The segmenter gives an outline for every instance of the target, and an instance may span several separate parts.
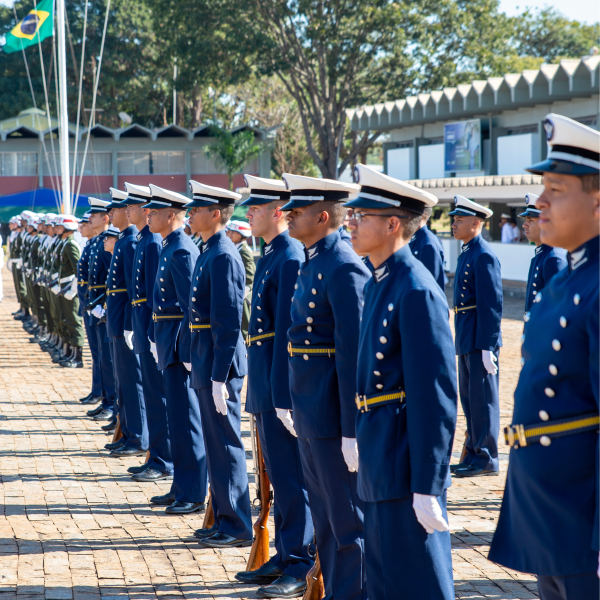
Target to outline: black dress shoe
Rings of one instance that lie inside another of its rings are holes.
[[[132,466],[127,469],[127,473],[128,472],[132,474],[137,474],[141,473],[147,469],[149,468],[149,463],[144,463],[143,465],[137,466]]]
[[[206,504],[203,502],[194,502],[196,503],[188,502],[175,501],[165,509],[165,514],[176,514],[174,515],[189,514],[198,511],[204,510],[206,508]]]
[[[121,438],[115,442],[113,442],[105,444],[104,448],[111,451],[116,450],[124,446],[125,445],[125,441]]]
[[[101,402],[102,402],[103,398],[102,396],[97,396],[91,395],[85,400],[81,400],[81,403],[85,405],[90,405],[97,404]]]
[[[450,469],[451,473],[454,473],[457,469],[461,469],[465,468],[469,466],[467,463],[462,463],[461,461],[461,463],[450,465]]]
[[[175,501],[175,495],[171,491],[166,494],[152,497],[149,501],[153,504],[161,506],[168,506],[172,505]]]
[[[91,392],[86,396],[84,397],[79,399],[80,402],[84,402],[89,399],[93,396],[93,393]]]
[[[461,478],[483,476],[499,476],[499,471],[488,470],[477,467],[473,465],[470,465],[464,468],[458,469],[454,472],[454,476]]]
[[[269,584],[279,579],[284,574],[282,570],[273,563],[271,559],[254,571],[245,571],[237,573],[234,577],[239,581],[251,584]]]
[[[86,412],[86,415],[92,417],[93,417],[99,414],[104,410],[105,410],[103,406],[101,405],[93,409],[92,409]]]
[[[96,421],[111,421],[114,419],[114,415],[113,411],[106,409],[105,409],[92,418]]]
[[[167,473],[163,473],[153,468],[148,468],[140,473],[135,474],[131,477],[133,481],[142,482],[152,482],[162,480],[172,480],[174,475]]]
[[[198,539],[203,539],[211,536],[218,532],[218,528],[214,526],[210,528],[203,528],[199,529],[194,532],[194,536]]]
[[[126,457],[144,455],[146,454],[146,450],[143,450],[130,447],[124,444],[123,446],[112,451],[109,456],[114,457]]]
[[[116,419],[112,420],[112,421],[105,425],[101,426],[101,430],[102,430],[106,432],[112,432],[116,429],[117,423]]]
[[[236,547],[234,548],[252,546],[253,540],[246,540],[235,538],[227,534],[220,532],[218,532],[207,538],[202,539],[199,542],[202,547],[215,548],[229,548]]]
[[[290,575],[285,574],[268,586],[258,588],[256,591],[256,596],[263,598],[293,598],[303,596],[307,586],[306,579],[298,579]]]

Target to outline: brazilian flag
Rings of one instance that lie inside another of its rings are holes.
[[[32,45],[34,45],[50,36],[54,35],[54,0],[41,0],[33,10],[6,35],[6,43],[2,48],[5,53],[10,53],[19,51]]]

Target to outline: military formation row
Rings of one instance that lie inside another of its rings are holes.
[[[275,554],[259,568],[238,573],[238,580],[258,585],[260,598],[302,596],[313,561],[311,542],[316,541],[326,598],[453,599],[454,589],[445,496],[452,478],[498,475],[499,402],[498,391],[502,286],[499,261],[480,233],[493,211],[467,198],[455,197],[452,232],[463,244],[454,279],[454,341],[450,330],[440,243],[426,227],[436,196],[359,164],[355,184],[285,174],[282,181],[246,176],[249,230],[264,242],[253,280],[246,336],[241,333],[244,310],[252,282],[239,250],[242,239],[226,233],[239,194],[191,181],[193,200],[167,189],[126,184],[126,191],[111,189],[112,202],[92,199],[88,218],[79,225],[88,242],[80,258],[75,279],[54,260],[21,293],[23,313],[17,315],[55,341],[71,335],[47,318],[45,301],[31,304],[30,297],[44,282],[83,320],[94,359],[92,391],[83,404],[100,403],[89,415],[114,427],[117,413],[123,436],[108,447],[114,457],[148,454],[144,465],[130,468],[136,481],[173,480],[170,493],[150,499],[172,515],[204,510],[209,486],[214,525],[194,533],[204,548],[250,547],[253,539],[246,459],[241,437],[242,387],[247,375],[246,412],[251,414],[274,493]],[[489,558],[512,569],[536,574],[543,600],[592,598],[598,595],[598,326],[599,133],[558,115],[549,115],[545,124],[551,151],[547,160],[529,169],[544,176],[544,193],[527,197],[527,234],[537,247],[530,271],[523,343],[523,368],[516,391],[513,424],[504,432],[511,449],[506,494]],[[450,465],[459,391],[468,430],[462,460]],[[25,233],[21,232],[20,255],[13,262],[16,286],[28,284],[40,252],[23,254]],[[63,215],[51,228],[69,242],[76,219]],[[69,366],[80,361],[79,345],[68,338],[75,357],[63,362]],[[568,250],[566,261],[556,247]],[[28,305],[36,317],[24,315]]]

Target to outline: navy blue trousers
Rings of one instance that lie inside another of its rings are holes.
[[[270,559],[276,566],[287,574],[298,579],[305,579],[313,563],[308,554],[308,545],[313,542],[314,529],[308,501],[308,495],[304,478],[297,439],[289,433],[277,416],[276,410],[255,414],[256,423],[267,473],[274,490],[273,513],[275,528],[275,545],[276,555]]]
[[[142,375],[139,361],[136,354],[128,347],[123,336],[112,338],[113,353],[117,384],[119,403],[119,411],[122,430],[126,431],[125,446],[139,450],[146,450],[148,446],[148,431],[142,383]]]
[[[216,527],[218,531],[239,539],[250,540],[253,535],[245,450],[241,438],[241,392],[243,384],[243,377],[232,379],[226,384],[230,399],[226,400],[228,412],[225,416],[216,411],[212,393],[212,387],[203,388],[197,391],[201,414],[211,493],[211,498]]]
[[[146,410],[147,427],[148,429],[150,457],[148,462],[149,466],[163,473],[173,474],[173,464],[168,427],[167,404],[164,389],[163,377],[151,352],[147,351],[138,355],[141,371],[143,392]]]
[[[564,576],[537,576],[538,588],[541,600],[597,600],[600,596],[600,580],[596,572]]]
[[[412,504],[413,499],[411,495],[405,498],[376,502],[364,502],[365,552],[368,595],[370,599],[401,600],[455,600],[453,579],[450,532],[435,532],[429,535],[417,520]],[[447,519],[446,504],[446,492],[438,498],[445,518]]]
[[[88,322],[87,314],[83,319],[86,335],[92,358],[92,387],[91,391],[93,395],[98,397],[103,395],[102,382],[99,357],[98,344],[96,333]]]
[[[466,444],[467,454],[464,463],[481,468],[498,471],[499,465],[497,444],[500,425],[499,392],[499,372],[495,376],[488,373],[483,365],[481,351],[477,350],[468,354],[459,356],[459,387],[461,404],[466,418],[467,426],[467,437]],[[499,357],[498,351],[495,357]]]
[[[170,365],[162,370],[167,407],[169,435],[174,469],[172,491],[175,495],[175,500],[183,502],[205,502],[207,493],[208,482],[206,456],[202,425],[197,395],[189,385],[189,373],[181,361]]]
[[[299,447],[315,532],[317,547],[321,564],[325,590],[325,599],[330,600],[363,600],[367,598],[363,532],[363,503],[357,493],[357,473],[350,473],[342,455],[341,438],[312,439],[298,438]]]
[[[115,410],[116,389],[115,386],[114,374],[109,340],[107,336],[106,323],[98,323],[92,326],[95,331],[98,346],[100,369],[103,393],[102,394],[103,398],[102,405],[104,409]]]

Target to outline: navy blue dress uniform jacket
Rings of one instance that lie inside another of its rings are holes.
[[[288,333],[288,341],[292,348],[303,348],[306,352],[296,353],[289,358],[290,383],[295,427],[298,436],[308,438],[355,437],[356,405],[356,365],[358,349],[359,326],[362,309],[364,287],[371,274],[358,256],[336,231],[305,250],[306,261],[300,269],[292,304],[292,324]]]
[[[463,246],[457,263],[454,286],[455,323],[455,346],[457,355],[463,355],[478,350],[495,351],[502,346],[501,333],[501,322],[503,302],[503,296],[500,263],[487,242],[481,236],[477,236]]]
[[[88,285],[89,269],[89,260],[92,247],[94,240],[88,240],[82,251],[77,267],[77,290],[79,301],[79,315],[83,316],[84,312],[83,309],[86,304],[86,297]]]
[[[255,339],[248,344],[248,363],[249,373],[246,406],[246,411],[253,414],[271,411],[277,408],[291,410],[292,406],[290,393],[288,364],[287,333],[292,323],[290,303],[293,295],[299,269],[305,259],[302,245],[291,237],[286,229],[263,248],[263,255],[257,265],[252,296],[252,308],[248,336]]]
[[[88,283],[88,303],[90,303],[106,292],[107,279],[111,261],[111,254],[104,250],[104,240],[106,236],[105,231],[95,237],[95,240],[90,252]],[[89,322],[91,326],[97,324],[99,320],[93,315],[89,315]]]
[[[598,569],[599,490],[598,434],[595,430],[552,439],[548,447],[537,442],[511,451],[506,486],[500,517],[489,555],[490,560],[519,571],[543,575],[561,576],[594,572]],[[599,238],[595,237],[567,257],[568,268],[558,273],[537,296],[531,311],[525,315],[525,338],[522,348],[523,366],[515,393],[513,424],[544,424],[539,411],[545,411],[550,422],[589,413],[599,414],[599,397]]]
[[[563,251],[543,244],[535,248],[535,255],[531,262],[528,277],[526,293],[525,310],[527,313],[532,307],[536,294],[543,289],[555,274],[566,267],[566,262]]]
[[[122,336],[125,331],[133,331],[131,314],[132,310],[130,296],[132,284],[132,272],[135,249],[136,237],[138,230],[133,224],[120,233],[114,247],[110,268],[107,280],[107,297],[106,301],[107,313],[107,333],[110,338]]]
[[[162,237],[158,234],[153,234],[147,225],[137,234],[132,275],[132,286],[130,297],[132,308],[133,344],[135,353],[139,354],[150,351],[150,339],[154,340],[154,323],[152,319],[153,305],[153,292],[160,255],[162,248]]]
[[[417,231],[411,239],[409,243],[412,254],[425,265],[443,291],[445,287],[444,255],[441,243],[437,236],[425,226]]]
[[[247,374],[246,348],[241,331],[242,309],[245,290],[245,269],[240,255],[236,247],[223,230],[216,233],[206,242],[201,245],[201,252],[195,266],[189,298],[189,315],[186,327],[191,334],[191,354],[194,358],[190,386],[196,390],[212,386],[212,381],[225,382],[234,377],[242,377]]]
[[[181,227],[167,236],[162,242],[162,250],[153,290],[152,303],[154,324],[154,334],[158,357],[158,367],[161,371],[171,364],[178,362],[190,363],[190,331],[187,326],[189,301],[193,270],[199,254],[198,248]]]
[[[363,501],[373,502],[403,498],[412,493],[440,496],[451,483],[449,465],[457,413],[456,361],[445,296],[425,266],[411,254],[411,248],[407,245],[395,253],[375,270],[365,289],[365,303],[360,331],[357,382],[357,394],[368,399],[404,392],[405,397],[388,404],[370,407],[357,415],[356,433],[359,450],[358,492]]]

